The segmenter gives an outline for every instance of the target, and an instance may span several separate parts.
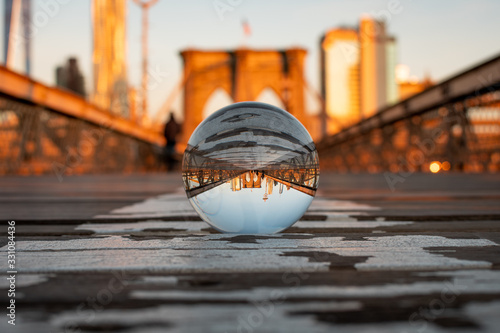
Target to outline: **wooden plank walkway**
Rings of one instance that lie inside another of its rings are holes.
[[[391,186],[383,175],[321,175],[319,192],[305,216],[284,233],[273,235],[231,235],[218,233],[200,220],[187,201],[179,174],[153,175],[71,176],[58,183],[56,176],[0,178],[0,219],[2,226],[0,270],[4,276],[9,269],[7,261],[7,221],[16,220],[16,326],[9,325],[7,315],[0,322],[0,332],[316,332],[498,332],[500,323],[500,175],[414,174]],[[9,305],[9,281],[3,277],[0,281],[0,301]]]

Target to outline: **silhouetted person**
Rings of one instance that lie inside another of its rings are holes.
[[[447,151],[450,157],[450,162],[453,170],[460,171],[464,171],[464,160],[465,152],[467,148],[467,142],[466,140],[464,126],[457,122],[449,128],[449,132],[447,146]]]
[[[164,128],[164,136],[166,140],[165,154],[165,158],[168,172],[169,171],[173,170],[176,162],[175,156],[176,152],[175,150],[175,146],[177,142],[176,138],[180,131],[180,126],[176,121],[174,117],[173,113],[170,113],[170,117]]]

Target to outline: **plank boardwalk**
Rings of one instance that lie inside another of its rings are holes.
[[[0,325],[0,332],[382,332],[498,332],[500,322],[500,174],[413,174],[388,182],[384,175],[353,175],[321,174],[319,192],[305,216],[285,232],[273,235],[240,235],[220,234],[201,221],[186,199],[179,173],[161,175],[125,175],[67,176],[60,181],[54,176],[0,178],[1,261],[0,304],[9,305],[7,271],[7,221],[16,220],[16,326],[9,325],[6,306]]]

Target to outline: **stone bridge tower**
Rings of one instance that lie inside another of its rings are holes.
[[[308,121],[305,110],[304,89],[305,85],[304,76],[304,60],[307,52],[303,49],[297,48],[283,50],[263,50],[241,49],[230,51],[207,51],[192,49],[185,50],[181,52],[184,62],[184,113],[183,136],[181,143],[185,145],[193,131],[203,119],[203,109],[206,102],[216,89],[221,88],[236,102],[247,101],[255,101],[261,92],[267,88],[271,88],[281,100],[286,109],[308,128]]]

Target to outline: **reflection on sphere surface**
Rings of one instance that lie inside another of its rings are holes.
[[[302,124],[288,112],[267,104],[255,102],[242,102],[225,107],[214,113],[202,122],[196,129],[189,140],[183,159],[182,172],[186,193],[191,204],[201,217],[214,228],[222,232],[243,234],[266,233],[276,233],[289,227],[303,215],[312,201],[317,189],[319,177],[319,168],[318,155],[314,144],[309,134]]]

